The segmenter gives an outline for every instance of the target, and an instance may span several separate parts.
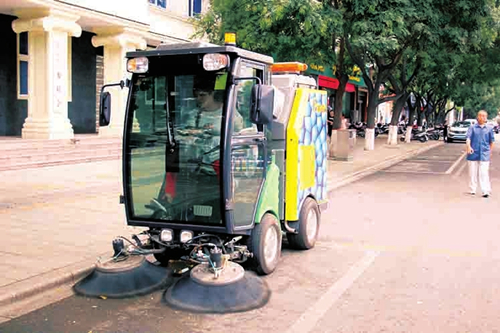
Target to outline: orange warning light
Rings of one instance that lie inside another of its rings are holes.
[[[282,62],[280,63],[276,63],[272,65],[271,69],[272,73],[295,73],[299,74],[304,71],[308,68],[307,64],[298,62]]]

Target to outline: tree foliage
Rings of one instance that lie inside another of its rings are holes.
[[[390,99],[396,100],[395,109],[398,113],[412,92],[425,108],[429,117],[440,120],[450,109],[450,100],[452,106],[463,106],[472,112],[485,108],[493,114],[500,108],[500,66],[500,10],[496,0],[322,0],[212,0],[210,10],[198,19],[194,20],[198,37],[204,37],[213,43],[222,44],[225,32],[236,32],[239,47],[274,56],[276,61],[302,61],[308,63],[334,65],[334,71],[341,84],[336,101],[342,104],[342,83],[346,83],[355,63],[361,70],[369,91],[368,126],[374,127],[376,105],[387,100],[380,98],[381,87],[386,87],[392,94]]]
[[[195,22],[197,32],[195,37],[205,37],[211,42],[222,45],[225,32],[235,32],[237,36],[237,42],[240,47],[261,53],[271,55],[280,61],[302,61],[312,63],[332,63],[333,57],[331,50],[331,39],[332,23],[335,19],[333,12],[321,2],[305,0],[213,0],[209,11]]]

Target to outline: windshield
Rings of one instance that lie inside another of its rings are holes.
[[[225,70],[214,72],[206,72],[199,63],[187,56],[178,59],[150,60],[150,69],[148,74],[134,75],[130,103],[128,128],[126,132],[126,154],[125,159],[128,199],[128,211],[131,219],[150,220],[159,220],[173,222],[188,222],[192,224],[221,224],[220,173],[219,162],[221,133],[227,74]]]
[[[456,122],[451,126],[454,127],[462,128],[466,128],[470,127],[471,123],[469,122]]]

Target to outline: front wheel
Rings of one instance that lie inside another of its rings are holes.
[[[315,244],[317,239],[320,223],[320,212],[317,204],[315,200],[311,198],[307,198],[304,203],[301,209],[299,216],[298,233],[294,234],[288,233],[287,238],[291,246],[296,249],[302,250],[306,250],[312,248]]]
[[[279,222],[275,216],[271,214],[265,214],[260,223],[255,225],[248,243],[249,249],[253,254],[253,265],[256,272],[261,275],[267,275],[273,272],[278,265],[281,253],[282,240]]]

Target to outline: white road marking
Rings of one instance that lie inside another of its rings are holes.
[[[458,165],[466,155],[466,152],[464,152],[454,163],[445,173],[446,174],[451,174],[453,171]]]
[[[389,173],[403,173],[422,174],[428,174],[441,175],[444,173],[440,172],[422,171],[407,170],[403,169],[399,170],[395,169],[397,170],[385,170],[382,172]]]
[[[468,162],[465,162],[452,177],[455,178],[456,178],[460,177],[463,171],[468,164],[466,163]]]
[[[287,333],[307,333],[313,330],[316,325],[335,303],[352,285],[374,261],[380,253],[379,251],[367,251],[363,258],[353,265],[345,275],[334,283],[320,299],[303,313],[298,320],[293,323],[287,331]]]

